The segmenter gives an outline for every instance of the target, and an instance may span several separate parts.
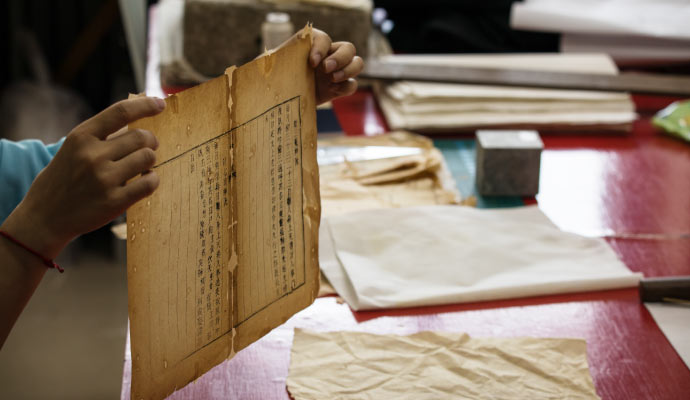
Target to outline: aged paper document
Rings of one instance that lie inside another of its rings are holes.
[[[537,338],[470,338],[467,334],[424,331],[409,336],[383,335],[359,332],[337,332],[319,333],[296,329],[293,342],[287,387],[294,400],[341,399],[598,399],[588,368],[585,340],[579,339]]]
[[[166,99],[167,107],[162,114],[136,122],[129,127],[154,131],[160,142],[154,169],[160,177],[160,186],[153,195],[130,208],[127,215],[127,263],[132,359],[132,399],[159,399],[165,397],[261,337],[313,302],[318,290],[318,229],[320,214],[318,167],[316,161],[315,103],[313,70],[307,64],[311,41],[311,28],[307,27],[287,45],[238,68],[229,67],[224,75]]]

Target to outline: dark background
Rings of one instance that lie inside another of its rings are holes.
[[[0,49],[3,59],[0,72],[0,91],[12,82],[36,79],[28,64],[26,47],[21,37],[23,32],[31,32],[44,55],[50,71],[51,82],[74,91],[85,100],[92,112],[98,111],[136,91],[132,69],[117,0],[10,0],[1,2]],[[508,27],[510,7],[515,0],[474,1],[470,0],[430,0],[422,1],[376,0],[375,7],[384,7],[395,26],[388,36],[395,51],[403,53],[426,53],[459,52],[484,53],[489,52],[558,51],[558,35],[513,31]],[[148,0],[148,4],[156,3]]]
[[[394,27],[388,36],[394,51],[404,53],[490,53],[513,52],[557,52],[559,48],[559,35],[512,30],[509,26],[511,5],[517,0],[493,0],[487,1],[465,0],[427,0],[419,1],[375,0],[375,6],[385,8]]]
[[[10,82],[36,79],[28,65],[25,42],[21,38],[22,32],[29,32],[36,40],[50,69],[51,82],[64,87],[69,87],[81,95],[93,111],[101,109],[135,91],[134,79],[117,0],[10,0],[2,2],[1,51],[7,57],[0,72],[0,87],[4,89]]]

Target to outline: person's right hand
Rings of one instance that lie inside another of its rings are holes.
[[[160,113],[166,107],[162,99],[142,97],[118,102],[73,129],[54,158],[42,172],[37,176],[24,199],[8,217],[2,227],[12,235],[44,256],[52,259],[75,237],[103,226],[139,200],[151,194],[159,185],[159,178],[150,168],[155,165],[155,150],[159,143],[151,132],[140,130],[123,131],[108,140],[108,136],[136,120]],[[127,182],[141,173],[140,178]]]

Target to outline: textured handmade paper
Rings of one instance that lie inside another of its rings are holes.
[[[239,68],[230,67],[223,76],[167,98],[163,114],[135,122],[130,128],[148,129],[156,134],[160,143],[154,169],[160,177],[160,186],[154,194],[128,210],[127,220],[129,317],[131,325],[132,373],[132,399],[160,399],[180,388],[267,333],[313,301],[318,290],[317,240],[320,211],[316,157],[315,102],[313,70],[307,62],[311,44],[311,28],[307,27],[288,45]]]
[[[297,329],[294,336],[287,387],[294,400],[339,399],[530,399],[598,399],[588,368],[585,341],[581,339],[522,338],[471,338],[463,333],[422,332],[408,336],[382,335],[358,332],[340,332],[318,333]]]

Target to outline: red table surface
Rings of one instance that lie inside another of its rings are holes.
[[[493,336],[574,337],[586,339],[590,369],[598,394],[604,399],[690,399],[690,372],[639,300],[637,288],[619,290],[398,310],[355,312],[332,297],[322,298],[258,341],[171,396],[176,399],[235,399],[287,399],[286,381],[293,331],[295,327],[321,331],[348,330],[381,333],[409,334],[424,330],[466,332],[474,336]],[[657,133],[649,123],[649,114],[676,99],[648,96],[634,96],[640,117],[630,134],[549,135],[543,137],[545,148],[542,158],[540,192],[536,200],[542,210],[563,229],[598,235],[609,235],[608,242],[629,268],[649,276],[690,275],[690,170],[690,145]],[[349,134],[378,134],[388,130],[370,91],[359,91],[355,95],[334,101],[334,109],[344,131]],[[122,399],[129,399],[131,361],[128,351],[124,368]],[[647,238],[621,238],[619,234],[648,234]]]

